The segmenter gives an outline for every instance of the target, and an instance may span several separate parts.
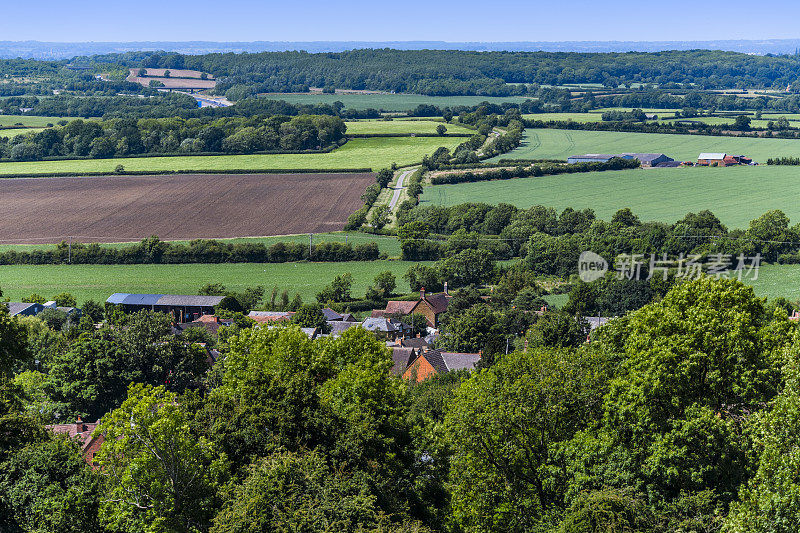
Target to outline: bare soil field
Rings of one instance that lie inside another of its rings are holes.
[[[374,179],[374,173],[352,174],[331,173],[327,174],[268,174],[220,175],[200,174],[145,176],[116,176],[0,179],[0,243],[56,243],[69,238],[83,242],[125,242],[155,235],[166,240],[280,235],[341,230],[349,215],[362,205],[361,194]]]
[[[159,69],[147,69],[147,77],[138,77],[139,69],[129,69],[129,76],[125,79],[130,82],[137,83],[143,86],[148,87],[151,80],[155,80],[164,84],[163,88],[176,89],[210,89],[216,86],[216,82],[210,74],[208,79],[200,79],[200,71],[181,70]],[[170,77],[163,77],[165,70],[170,70]]]

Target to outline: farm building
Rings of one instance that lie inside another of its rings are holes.
[[[38,303],[16,302],[6,302],[5,305],[7,306],[10,316],[34,316],[44,310],[44,306]]]
[[[575,156],[571,156],[567,159],[567,163],[571,164],[589,162],[607,162],[614,158],[619,158],[629,160],[638,159],[643,167],[654,167],[659,164],[674,161],[674,160],[664,154],[652,153],[623,153],[619,154],[587,154]]]
[[[753,160],[752,159],[743,155],[733,155],[722,153],[701,153],[698,157],[698,166],[718,166],[723,167],[741,165],[753,165]]]
[[[420,296],[419,300],[413,301],[388,301],[385,309],[379,310],[373,310],[371,315],[373,318],[388,317],[395,317],[414,314],[422,314],[426,319],[430,327],[438,327],[438,319],[440,315],[446,311],[451,297],[447,290],[447,285],[445,282],[445,292],[436,294],[426,294],[424,287],[420,291]]]
[[[224,297],[218,296],[178,295],[116,293],[107,298],[107,303],[123,306],[123,310],[133,312],[144,310],[160,311],[172,314],[177,322],[191,322],[204,315],[214,314],[214,307],[220,303]]]

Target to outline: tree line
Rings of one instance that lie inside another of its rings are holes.
[[[277,242],[271,245],[259,242],[229,243],[211,239],[196,239],[185,244],[162,241],[154,236],[132,245],[113,247],[96,243],[88,244],[63,241],[52,248],[37,249],[26,251],[8,250],[0,253],[0,264],[105,264],[172,264],[195,263],[278,263],[309,260],[320,262],[367,261],[378,260],[380,253],[377,244],[373,242],[356,244],[340,242],[324,242],[312,245],[296,242]]]
[[[342,118],[327,115],[273,116],[259,116],[247,118],[242,117],[194,119],[168,118],[158,119],[113,119],[102,121],[87,121],[76,119],[59,126],[6,139],[0,139],[0,157],[18,161],[37,160],[45,158],[105,158],[143,154],[206,153],[251,153],[267,151],[288,151],[317,150],[334,147],[344,143],[346,127]]]

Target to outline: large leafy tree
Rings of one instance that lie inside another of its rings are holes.
[[[552,529],[557,522],[563,507],[567,478],[564,448],[576,432],[587,427],[590,421],[600,415],[609,369],[602,352],[586,349],[573,352],[548,349],[536,349],[526,353],[516,352],[503,358],[491,368],[474,376],[460,387],[445,419],[445,431],[452,450],[451,467],[452,500],[454,518],[465,530],[482,532],[497,531],[531,531]]]
[[[629,473],[628,481],[648,493],[651,498],[665,502],[703,492],[711,495],[711,507],[731,501],[748,471],[743,445],[741,420],[743,415],[758,410],[777,393],[781,380],[782,348],[790,341],[792,328],[784,310],[766,307],[754,294],[752,289],[737,281],[703,278],[676,286],[660,302],[648,305],[621,321],[612,323],[602,334],[608,346],[617,352],[621,365],[606,400],[604,426],[616,452],[611,471]],[[601,483],[613,482],[607,478]]]
[[[14,451],[6,461],[0,464],[0,513],[0,531],[28,531],[60,533],[96,532],[100,530],[97,515],[99,498],[98,481],[85,461],[77,444],[63,436],[54,436],[48,439],[41,440]]]
[[[761,412],[751,419],[749,432],[757,459],[757,469],[754,476],[740,492],[740,501],[734,504],[726,524],[725,531],[738,533],[742,532],[787,532],[800,530],[800,458],[797,453],[800,448],[800,370],[798,366],[798,351],[796,345],[791,354],[791,358],[786,368],[787,383],[768,411]]]
[[[105,441],[95,458],[105,479],[104,495],[100,511],[101,519],[107,528],[116,531],[192,531],[206,527],[210,521],[214,492],[215,475],[221,472],[225,461],[215,456],[211,443],[192,434],[184,408],[177,401],[176,395],[159,386],[136,384],[129,388],[128,397],[120,407],[102,421],[95,432],[105,434]]]

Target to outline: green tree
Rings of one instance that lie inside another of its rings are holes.
[[[53,436],[13,451],[10,457],[0,465],[0,516],[0,528],[4,531],[29,531],[58,533],[63,532],[75,533],[100,530],[98,522],[99,484],[91,469],[86,463],[77,444],[64,436]]]
[[[586,342],[589,331],[589,326],[584,319],[575,317],[563,312],[547,312],[537,320],[527,333],[529,346],[568,348],[575,348]]]
[[[749,116],[745,115],[738,115],[735,119],[734,124],[733,122],[732,129],[742,131],[748,131],[750,128],[751,120]]]
[[[392,180],[394,176],[394,172],[390,169],[381,169],[376,176],[376,182],[380,188],[386,188]]]
[[[55,302],[58,307],[77,307],[77,302],[74,296],[69,293],[65,292],[61,293],[54,297]]]
[[[800,461],[796,453],[800,442],[800,372],[798,368],[798,346],[796,341],[788,356],[789,360],[784,370],[786,377],[786,385],[767,411],[759,412],[748,421],[749,437],[753,444],[753,451],[757,458],[755,475],[739,492],[739,501],[733,504],[724,531],[731,533],[758,532],[764,531],[783,532],[798,531],[800,527]]]
[[[436,126],[436,131],[439,136],[443,136],[446,134],[447,130],[446,126],[440,124]]]
[[[563,450],[570,439],[600,414],[610,366],[599,351],[582,350],[571,352],[548,349],[534,349],[526,353],[515,352],[503,358],[492,367],[475,375],[461,386],[446,415],[444,432],[452,450],[450,473],[452,492],[453,517],[462,528],[471,531],[542,531],[554,529],[563,509],[568,475]]]
[[[386,226],[389,222],[389,207],[385,204],[374,207],[370,216],[369,221],[371,226],[376,229],[379,230]]]
[[[388,297],[394,294],[394,291],[396,287],[396,276],[390,271],[383,271],[375,276],[374,281],[374,285],[378,292],[384,297]]]
[[[479,284],[490,283],[495,273],[495,263],[491,253],[471,249],[467,249],[437,262],[436,266],[439,271],[440,278],[448,282],[451,287],[460,287],[472,284]]]
[[[627,465],[619,468],[648,487],[650,497],[667,502],[711,490],[711,507],[731,501],[748,471],[739,422],[741,415],[756,409],[776,395],[780,384],[781,349],[789,342],[791,327],[784,310],[766,307],[754,294],[752,288],[737,281],[702,278],[677,285],[664,298],[604,327],[600,335],[603,343],[617,353],[622,362],[606,399],[605,429]],[[626,483],[636,485],[630,478]]]
[[[344,302],[352,300],[351,292],[352,282],[352,276],[350,272],[335,276],[331,283],[322,289],[316,296],[317,301],[322,304],[329,302]]]
[[[215,477],[224,473],[224,461],[216,457],[210,444],[206,439],[192,435],[184,408],[177,401],[177,396],[161,387],[135,384],[129,388],[127,400],[99,425],[96,431],[105,434],[105,440],[96,458],[105,480],[100,516],[105,526],[117,530],[168,531],[193,531],[206,528],[211,519]]]
[[[292,322],[303,328],[319,328],[322,333],[330,331],[329,327],[320,305],[316,303],[303,305],[292,318]]]
[[[33,293],[21,301],[25,302],[34,303],[38,303],[42,304],[46,303],[46,299],[38,294],[34,293]]]

